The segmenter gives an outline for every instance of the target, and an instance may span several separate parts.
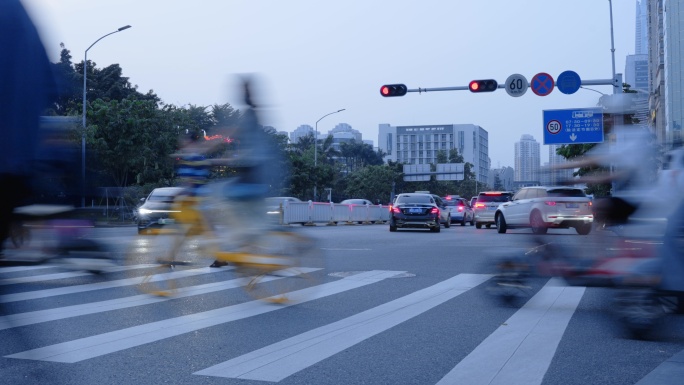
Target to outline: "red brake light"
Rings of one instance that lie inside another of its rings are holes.
[[[549,206],[556,206],[557,203],[554,201],[546,201],[545,204]]]
[[[464,207],[463,206],[459,206],[458,209],[458,211],[463,211],[464,209]]]
[[[390,207],[390,212],[399,213],[401,212],[399,208],[391,206]]]
[[[431,213],[435,214],[439,214],[439,209],[435,207],[431,209]]]
[[[475,206],[475,208],[484,208],[485,206],[485,204],[481,203],[476,203]]]

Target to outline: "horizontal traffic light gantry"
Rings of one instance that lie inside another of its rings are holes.
[[[407,93],[407,89],[406,85],[402,84],[391,84],[389,85],[383,85],[380,90],[381,95],[384,97],[388,97],[403,96]]]
[[[474,93],[485,92],[493,92],[498,88],[498,84],[496,80],[492,79],[485,79],[483,80],[474,80],[469,83],[469,90]]]

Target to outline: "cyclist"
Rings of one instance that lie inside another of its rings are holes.
[[[242,83],[243,100],[247,108],[241,118],[241,122],[232,132],[230,136],[237,146],[237,155],[227,162],[238,173],[232,183],[226,185],[222,195],[232,203],[233,208],[231,212],[234,216],[233,221],[240,225],[232,228],[233,238],[239,241],[238,247],[250,245],[264,232],[267,221],[265,202],[272,181],[284,178],[281,160],[278,155],[278,149],[274,146],[259,119],[259,109],[253,98],[251,79],[243,78]],[[211,266],[216,267],[223,266],[227,263],[216,261]]]
[[[267,195],[272,181],[284,177],[280,167],[282,163],[278,157],[278,151],[272,144],[270,138],[259,121],[257,107],[252,96],[250,79],[244,78],[242,82],[244,101],[247,107],[238,126],[227,129],[215,129],[233,142],[237,149],[231,157],[211,158],[204,155],[216,151],[218,146],[224,143],[220,141],[203,141],[199,135],[188,134],[179,153],[173,154],[178,160],[177,174],[182,185],[188,188],[177,199],[186,236],[202,234],[213,229],[201,209],[201,202],[208,193],[207,183],[209,179],[211,165],[226,165],[235,171],[235,175],[221,192],[221,196],[231,202],[231,239],[235,241],[234,247],[239,248],[253,244],[265,229],[267,219],[264,199]],[[219,267],[227,264],[217,260],[210,266]],[[184,237],[179,237],[178,247]]]

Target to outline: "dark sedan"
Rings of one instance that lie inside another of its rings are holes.
[[[400,228],[427,228],[434,232],[440,232],[440,210],[436,203],[434,198],[429,194],[421,193],[404,193],[397,196],[390,208],[390,219],[389,223],[390,231],[393,232]]]

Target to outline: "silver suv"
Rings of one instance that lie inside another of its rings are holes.
[[[549,228],[575,228],[578,234],[585,235],[590,233],[593,221],[592,202],[582,189],[562,186],[534,186],[523,188],[516,193],[510,202],[502,203],[495,212],[495,222],[499,233],[504,233],[510,228],[531,228],[534,234],[545,234]]]
[[[473,209],[475,216],[475,226],[479,229],[484,225],[488,228],[495,223],[495,219],[494,214],[500,204],[511,200],[513,193],[504,191],[488,191],[479,193]]]

